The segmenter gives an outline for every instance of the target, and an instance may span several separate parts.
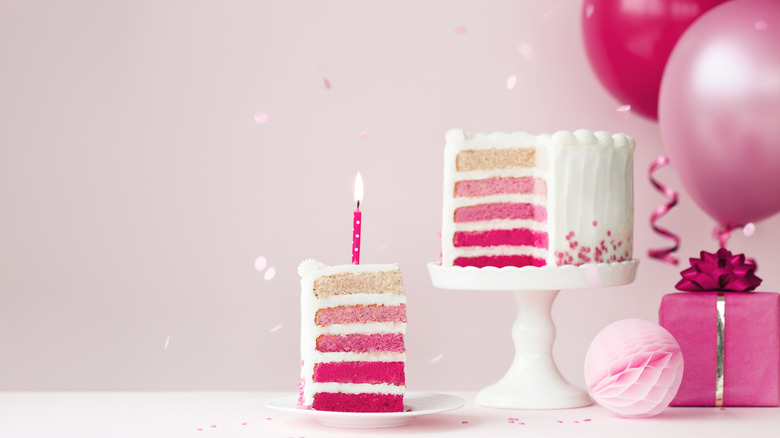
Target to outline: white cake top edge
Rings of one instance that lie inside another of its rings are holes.
[[[324,276],[346,273],[381,272],[386,271],[398,271],[399,267],[397,263],[385,264],[362,264],[352,265],[354,264],[330,266],[313,259],[307,259],[300,263],[298,270],[299,275],[303,278],[314,279]]]
[[[585,129],[580,129],[572,132],[563,130],[550,134],[543,134],[535,135],[524,132],[517,132],[507,133],[503,132],[483,133],[470,133],[460,129],[450,129],[445,135],[446,143],[460,148],[467,147],[478,149],[505,148],[514,147],[528,147],[546,145],[575,146],[586,145],[599,145],[620,148],[635,149],[635,142],[632,136],[621,133],[611,134],[604,131],[592,131]]]

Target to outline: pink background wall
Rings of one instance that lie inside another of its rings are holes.
[[[299,262],[310,257],[331,264],[349,263],[353,178],[359,169],[365,180],[363,263],[400,262],[409,299],[407,386],[414,390],[478,389],[499,379],[508,368],[513,354],[509,330],[515,316],[513,297],[507,292],[458,292],[433,289],[425,265],[439,256],[443,133],[453,127],[480,132],[521,130],[537,133],[583,128],[627,133],[636,137],[636,256],[641,259],[637,282],[621,287],[561,292],[553,309],[559,335],[554,352],[564,376],[583,386],[582,363],[589,342],[601,328],[618,319],[636,317],[655,321],[661,296],[672,291],[679,269],[646,258],[647,249],[667,242],[649,231],[649,213],[665,199],[646,180],[647,167],[663,151],[657,123],[615,110],[623,104],[606,93],[588,65],[580,35],[580,1],[423,1],[369,2],[18,1],[0,0],[0,390],[295,389],[298,381]],[[757,258],[764,291],[780,289],[780,270],[776,269],[779,217],[759,223],[754,237],[735,233],[729,248]],[[683,236],[682,258],[717,248],[709,233],[715,224],[682,192],[681,205],[661,222]],[[682,191],[674,170],[664,168],[658,177]],[[257,257],[266,257],[269,266],[261,272],[254,268]],[[507,78],[516,75],[517,85],[508,90]],[[264,124],[254,121],[259,112],[269,116]]]

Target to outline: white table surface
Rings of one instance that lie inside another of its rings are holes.
[[[466,406],[454,411],[416,418],[409,426],[385,429],[339,429],[322,426],[313,418],[268,409],[263,405],[269,400],[290,393],[274,392],[0,392],[0,438],[26,437],[267,437],[296,438],[386,436],[420,437],[441,436],[464,437],[625,437],[679,437],[698,436],[704,438],[729,437],[780,437],[780,408],[669,408],[658,416],[648,419],[622,419],[597,406],[563,410],[534,411],[482,408],[473,404],[476,392],[446,392],[466,399]]]

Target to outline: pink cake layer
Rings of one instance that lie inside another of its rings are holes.
[[[404,335],[400,333],[380,333],[378,334],[359,334],[337,335],[320,335],[316,341],[316,350],[322,352],[405,352]]]
[[[464,231],[454,233],[453,240],[454,247],[484,247],[505,245],[516,246],[529,246],[539,248],[548,248],[548,236],[546,232],[536,231],[523,228],[518,229],[477,231]]]
[[[406,304],[401,304],[396,306],[374,305],[363,305],[341,306],[320,309],[316,312],[315,319],[316,324],[322,326],[327,326],[333,324],[368,323],[369,322],[407,322],[406,315]]]
[[[458,223],[464,222],[487,221],[497,219],[532,219],[542,223],[546,223],[547,216],[547,212],[544,206],[527,203],[491,203],[457,208],[454,213],[454,222]]]
[[[492,256],[470,257],[459,257],[454,260],[454,266],[459,266],[463,267],[468,266],[472,266],[480,268],[488,266],[501,267],[514,266],[518,267],[531,266],[541,267],[546,265],[546,261],[543,259],[526,255],[512,255],[510,256]]]
[[[323,411],[356,412],[403,412],[403,396],[390,394],[362,393],[358,394],[336,393],[321,392],[314,395],[312,408],[316,410]]]
[[[358,383],[379,384],[385,383],[388,384],[403,385],[405,383],[404,362],[327,362],[315,364],[313,378],[314,382]]]
[[[542,179],[530,177],[498,177],[478,180],[466,180],[455,182],[455,197],[477,197],[498,194],[527,194],[546,195],[546,182]]]

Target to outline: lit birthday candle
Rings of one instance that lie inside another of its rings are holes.
[[[360,263],[360,240],[361,228],[362,214],[360,210],[360,203],[363,197],[363,182],[359,171],[356,176],[354,188],[354,197],[356,204],[356,209],[353,214],[353,234],[352,257],[352,264],[356,265]]]

